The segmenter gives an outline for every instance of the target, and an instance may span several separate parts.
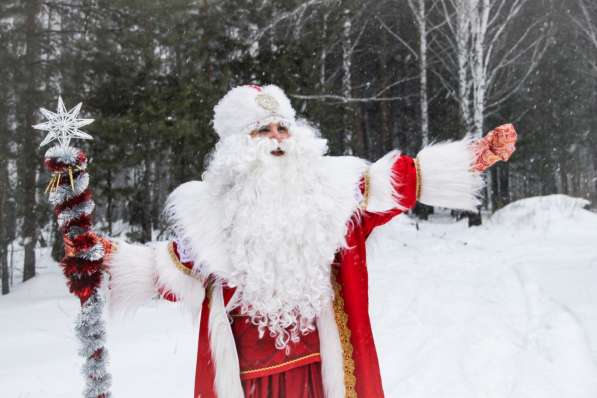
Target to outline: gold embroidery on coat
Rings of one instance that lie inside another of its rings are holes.
[[[353,348],[350,340],[351,336],[351,332],[348,326],[348,317],[344,308],[344,301],[341,295],[341,285],[336,281],[337,271],[335,270],[332,275],[332,279],[335,297],[334,300],[334,309],[336,321],[340,337],[343,353],[344,378],[345,390],[345,398],[357,398],[355,386],[356,385],[355,366],[353,356]]]
[[[414,160],[415,165],[416,177],[416,199],[419,200],[421,193],[421,182],[422,184],[421,178],[420,163],[417,157]]]
[[[280,364],[262,368],[242,371],[239,373],[242,375],[250,374],[258,372],[271,370],[283,367],[297,362],[316,357],[317,357],[321,356],[319,352],[315,353],[314,353],[290,360]]]
[[[185,266],[179,259],[174,250],[173,242],[172,241],[168,243],[168,252],[170,257],[174,264],[179,270],[187,275],[197,279],[202,280],[198,275],[193,272],[193,270]]]

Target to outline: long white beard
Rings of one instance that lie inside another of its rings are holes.
[[[315,318],[333,298],[333,290],[330,281],[331,264],[338,249],[343,246],[347,220],[339,220],[335,210],[336,203],[328,188],[329,182],[322,170],[322,157],[327,149],[325,141],[316,137],[311,128],[301,127],[291,131],[292,136],[280,144],[271,139],[253,139],[247,136],[232,136],[219,143],[204,177],[215,197],[220,198],[224,216],[223,223],[226,239],[225,243],[232,269],[228,284],[237,288],[236,300],[234,304],[258,326],[261,336],[267,330],[276,340],[276,348],[281,349],[287,347],[289,341],[298,342],[300,335],[315,330]],[[286,153],[277,158],[270,153],[279,146]]]

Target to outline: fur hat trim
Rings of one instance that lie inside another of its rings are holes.
[[[288,98],[282,89],[274,85],[259,86],[255,85],[246,85],[232,88],[218,103],[214,108],[213,127],[220,138],[241,134],[247,134],[251,131],[267,124],[278,122],[289,128],[295,124],[295,112]]]

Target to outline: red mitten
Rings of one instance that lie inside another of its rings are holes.
[[[92,193],[89,187],[89,176],[86,170],[87,166],[87,158],[84,152],[78,148],[54,146],[46,152],[44,165],[53,174],[46,190],[50,193],[49,201],[53,204],[59,227],[64,234],[65,256],[61,262],[64,274],[68,279],[68,285],[71,292],[79,297],[82,303],[88,299],[101,283],[104,259],[111,252],[112,244],[108,239],[99,236],[92,231],[92,216],[95,205],[92,198]]]
[[[498,127],[491,131],[484,137],[473,143],[473,150],[475,154],[475,159],[473,163],[473,170],[483,172],[498,161],[507,161],[515,150],[515,146],[517,138],[516,130],[512,124],[506,124]]]

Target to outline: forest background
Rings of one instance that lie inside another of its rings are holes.
[[[166,195],[179,184],[200,177],[216,139],[211,123],[213,105],[231,86],[249,83],[275,83],[287,91],[300,115],[315,123],[329,142],[331,155],[350,154],[374,160],[396,147],[413,156],[427,142],[461,138],[467,133],[479,136],[500,123],[514,122],[519,132],[518,150],[509,163],[500,163],[488,173],[484,207],[489,213],[523,197],[560,193],[597,200],[597,5],[591,0],[161,0],[1,0],[0,5],[0,271],[3,295],[8,293],[15,279],[26,281],[36,275],[35,247],[52,245],[55,258],[61,257],[61,241],[44,190],[50,177],[43,167],[42,134],[30,127],[41,121],[40,106],[53,110],[60,94],[69,108],[82,101],[84,114],[97,120],[85,129],[96,139],[81,144],[89,155],[98,229],[111,235],[125,230],[130,239],[144,242],[160,238],[165,228],[160,216]],[[429,208],[417,210],[424,217]]]

